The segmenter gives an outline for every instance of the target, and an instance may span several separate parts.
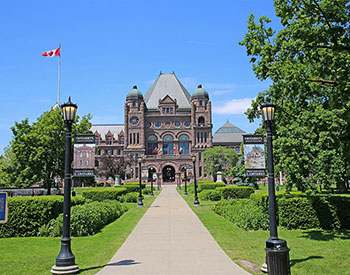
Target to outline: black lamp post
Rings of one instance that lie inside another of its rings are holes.
[[[195,196],[194,205],[197,206],[200,204],[198,200],[197,187],[196,170],[195,161],[196,163],[196,156],[194,155],[192,155],[193,168],[194,180],[194,186]]]
[[[138,207],[143,207],[142,194],[142,189],[141,174],[141,167],[142,157],[138,157],[139,169],[139,196]]]
[[[274,117],[275,107],[272,103],[264,103],[261,107],[264,122],[265,122],[267,134],[267,147],[268,169],[268,183],[269,205],[269,218],[270,238],[266,242],[266,258],[267,268],[268,274],[273,275],[290,275],[289,250],[286,241],[278,238],[277,230],[276,215],[276,205],[274,177],[273,155],[272,138],[272,125],[274,121]]]
[[[65,160],[65,166],[64,189],[64,194],[63,217],[63,236],[61,240],[61,248],[59,253],[56,259],[56,264],[51,268],[51,273],[56,274],[70,274],[79,272],[79,267],[75,263],[75,257],[71,250],[70,225],[70,218],[71,196],[71,172],[72,152],[71,148],[72,134],[72,124],[76,115],[77,105],[72,103],[70,96],[68,102],[61,105],[62,110],[65,124],[66,126],[66,137]]]
[[[184,178],[185,186],[184,195],[188,195],[187,190],[187,171],[185,166],[184,168]]]
[[[153,179],[154,181],[153,177],[154,173],[152,169],[151,172],[151,190],[150,195],[153,196],[154,196],[153,189]]]

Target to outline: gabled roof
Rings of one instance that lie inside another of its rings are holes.
[[[191,96],[189,93],[175,75],[174,73],[166,74],[160,73],[157,79],[152,85],[151,87],[144,96],[144,100],[146,105],[148,109],[158,109],[159,100],[163,100],[166,95],[169,95],[172,99],[176,100],[179,109],[191,109]]]
[[[114,138],[117,139],[118,139],[118,135],[119,135],[121,131],[124,131],[124,125],[122,124],[97,124],[92,126],[90,130],[95,134],[96,132],[96,130],[104,141],[105,137],[109,131],[110,131]]]
[[[231,123],[227,120],[227,122],[221,127],[216,131],[213,137],[213,143],[214,145],[218,145],[223,144],[223,145],[232,144],[237,144],[243,142],[243,136],[245,132]]]

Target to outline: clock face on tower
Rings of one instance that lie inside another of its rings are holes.
[[[135,125],[137,125],[139,122],[139,118],[135,116],[134,116],[130,118],[130,124]]]

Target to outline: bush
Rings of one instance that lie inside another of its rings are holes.
[[[127,193],[127,189],[123,187],[105,187],[101,188],[88,188],[90,189],[82,192],[82,196],[87,199],[89,199],[95,201],[114,200],[118,200],[121,196]]]
[[[135,185],[139,187],[139,182],[129,182],[125,183],[124,187],[127,186],[135,186]],[[146,183],[142,182],[141,183],[142,188],[145,188],[146,187]]]
[[[142,193],[146,195],[150,195],[151,193],[151,187],[149,186],[145,188],[142,190]],[[153,193],[154,193],[156,189],[153,185]]]
[[[215,189],[219,187],[225,187],[225,183],[221,182],[213,183],[215,182],[212,182],[208,183],[199,183],[198,186],[198,192],[200,192],[204,190],[213,189]]]
[[[278,207],[279,225],[285,228],[290,229],[302,229],[319,228],[320,224],[317,217],[316,212],[313,208],[308,198],[304,197],[300,197],[288,198],[283,197],[278,200]]]
[[[37,197],[8,197],[8,223],[0,225],[0,237],[23,237],[36,236],[41,226],[47,223],[52,219],[56,218],[59,214],[63,212],[63,196],[41,196]],[[85,204],[85,198],[72,197],[71,203],[73,205]]]
[[[243,199],[239,200],[229,200],[231,201],[223,200],[216,203],[213,209],[216,213],[224,217],[230,221],[234,223],[239,227],[249,230],[268,229],[269,225],[269,217],[267,212],[262,206],[257,206],[255,202],[249,199]]]
[[[228,186],[224,187],[220,187],[216,189],[221,192],[221,195],[223,199],[227,199],[244,198],[249,198],[252,193],[254,193],[254,188],[250,187],[240,186]]]
[[[203,190],[199,195],[200,200],[206,200],[215,201],[219,201],[221,199],[221,195],[220,191],[214,190]]]
[[[71,235],[76,237],[81,236],[93,235],[100,231],[101,228],[107,224],[110,223],[120,217],[127,209],[118,202],[114,201],[107,201],[101,202],[95,202],[87,203],[83,205],[72,207],[71,212]],[[45,236],[58,237],[62,235],[63,218],[63,214],[55,219],[51,220],[48,224],[41,227],[38,236]]]
[[[276,195],[277,207],[277,218],[280,226],[290,229],[305,229],[320,228],[328,230],[350,229],[350,215],[349,211],[343,211],[350,208],[350,197],[332,196],[310,196],[308,197],[304,194],[300,192],[291,192],[289,195],[284,192],[280,192]],[[252,194],[251,199],[257,203],[257,205],[261,206],[267,210],[268,208],[268,195],[264,192],[259,194]]]
[[[128,193],[122,196],[120,199],[121,202],[130,203],[138,202],[139,193],[137,192],[130,192],[132,193]]]
[[[268,193],[252,193],[250,196],[251,199],[255,201],[260,206],[265,207],[263,208],[268,208]],[[306,197],[306,194],[305,194],[300,191],[298,191],[287,193],[284,191],[282,191],[275,194],[276,200],[277,200],[283,197],[287,198],[298,197]]]

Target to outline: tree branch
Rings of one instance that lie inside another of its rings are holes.
[[[339,85],[339,83],[335,81],[322,79],[321,78],[317,79],[311,78],[300,78],[303,80],[309,81],[311,82],[318,83],[322,85],[328,86],[335,87]]]

